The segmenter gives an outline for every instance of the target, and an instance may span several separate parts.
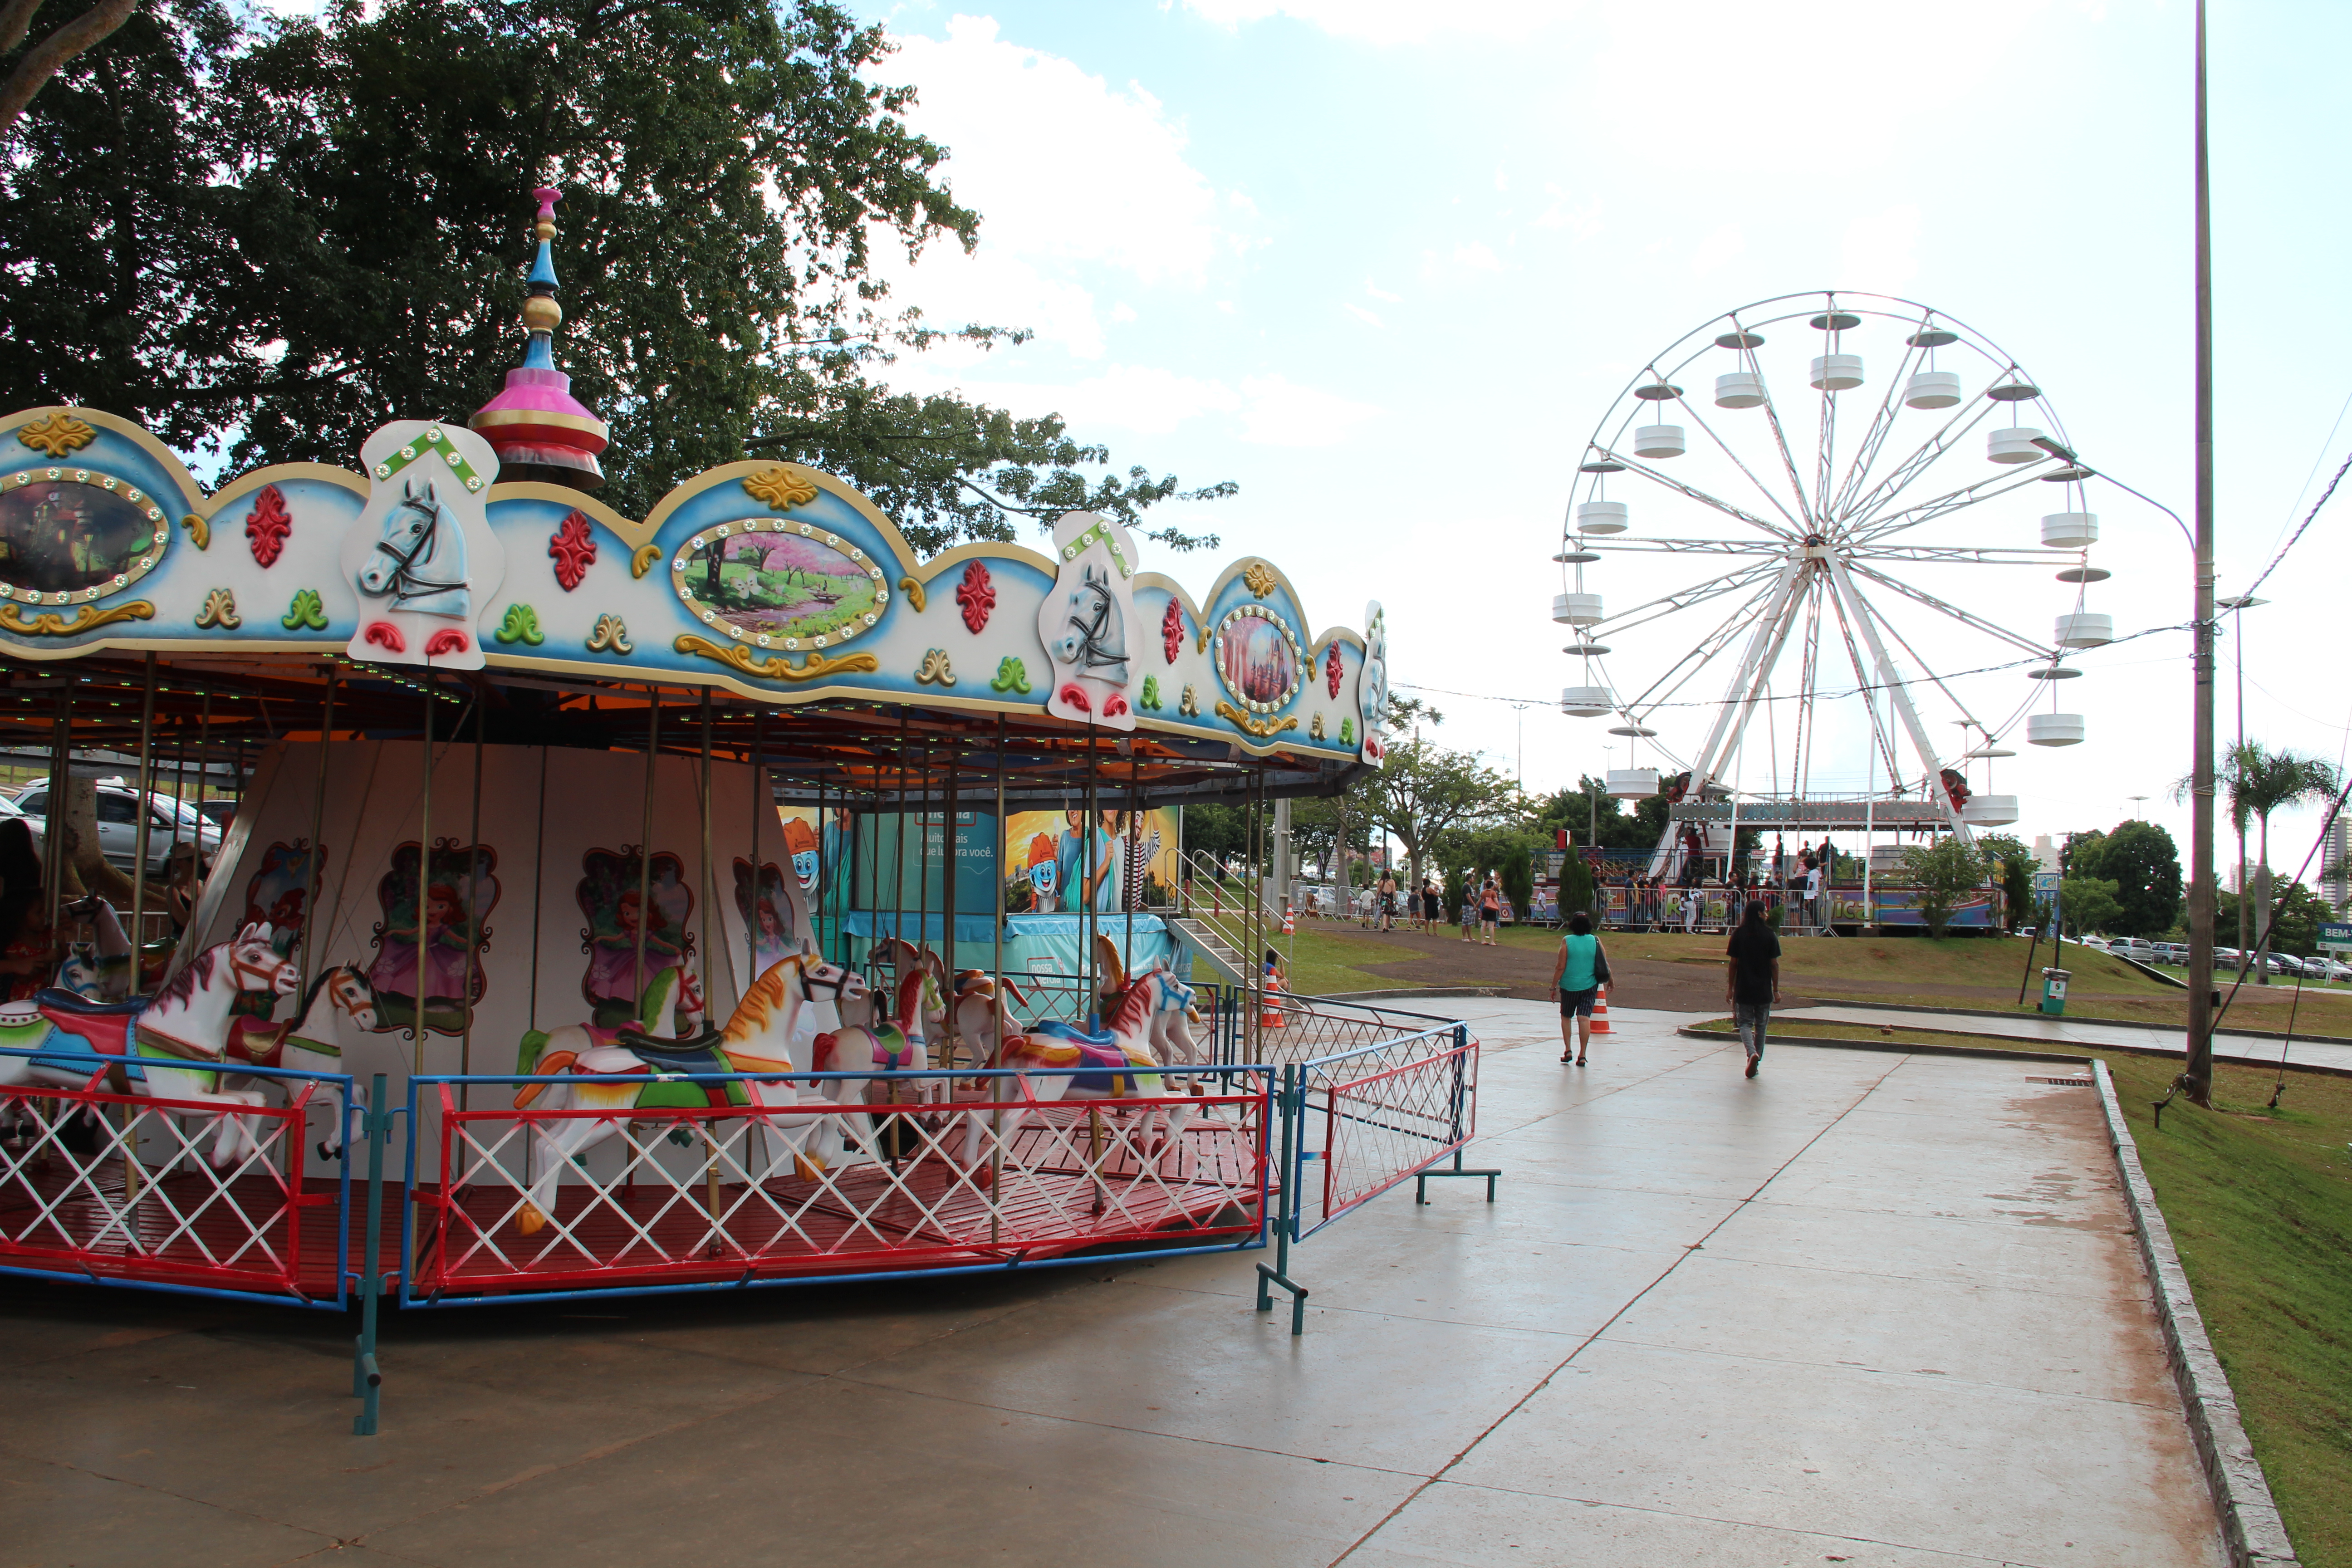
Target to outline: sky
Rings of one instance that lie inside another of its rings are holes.
[[[1387,606],[1392,679],[1444,713],[1436,736],[1545,791],[1630,760],[1609,724],[1558,712],[1559,690],[1585,679],[1549,616],[1563,520],[1585,443],[1654,355],[1736,306],[1803,289],[1864,290],[1917,301],[1972,326],[2028,373],[2084,459],[2186,515],[2191,511],[2190,15],[2185,0],[1611,5],[1523,0],[1067,0],[1059,4],[856,0],[899,46],[875,76],[919,89],[911,123],[949,148],[948,177],[983,219],[976,254],[938,249],[892,270],[895,295],[933,320],[1032,328],[1032,342],[983,353],[959,346],[901,362],[893,377],[1029,413],[1056,411],[1118,462],[1240,487],[1233,500],[1164,510],[1169,521],[1223,536],[1218,550],[1148,557],[1198,595],[1235,555],[1263,553],[1292,575],[1319,631]],[[2352,46],[2352,6],[2250,3],[2217,7],[2211,37],[2219,561],[2224,594],[2252,583],[2352,446],[2341,135],[2335,66]],[[2102,536],[2084,607],[2113,616],[2119,642],[2077,654],[2061,706],[2085,718],[2086,742],[1991,762],[1990,788],[2019,796],[2022,836],[2110,826],[2137,812],[2188,835],[2171,787],[2189,769],[2190,555],[2168,517],[2094,480]],[[2352,689],[2335,671],[2348,494],[2322,515],[2243,616],[2246,733],[2335,760],[2346,752]],[[2025,679],[2007,645],[1906,605],[1886,615],[1964,708],[2000,728],[2044,687]],[[1916,586],[2042,643],[2075,599],[2043,565],[1919,568]],[[2055,486],[2033,485],[1913,531],[1921,543],[2033,546]],[[1859,790],[1874,776],[1857,701],[1819,718],[1809,786]],[[1639,690],[1705,631],[1695,611],[1613,642],[1608,679]],[[1586,571],[1613,612],[1713,574],[1682,558],[1604,562]],[[1753,733],[1736,767],[1743,788],[1790,787],[1794,738],[1785,719],[1768,746]],[[1840,345],[1866,358],[1874,400],[1902,351],[1898,329],[1874,321]],[[1687,759],[1711,710],[1661,710],[1655,744]],[[2307,812],[2274,823],[2273,861],[2295,866],[2319,821]],[[1633,532],[1691,521],[1655,491],[1639,500]],[[1765,352],[1793,356],[1775,389],[1803,381],[1801,323]],[[1717,356],[1684,378],[1699,416],[1723,418],[1706,395]],[[2234,644],[2223,647],[2222,734],[2236,727]],[[1731,672],[1718,660],[1684,695],[1715,699]],[[1948,461],[1986,478],[1979,431]]]

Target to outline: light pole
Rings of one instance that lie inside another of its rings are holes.
[[[2137,820],[2141,816],[2140,804],[2151,797],[2144,794],[2126,796],[2135,805],[2132,816],[2132,820]]]

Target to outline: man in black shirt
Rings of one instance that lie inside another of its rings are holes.
[[[1777,936],[1767,922],[1761,900],[1749,901],[1727,946],[1727,1001],[1733,1009],[1735,1026],[1746,1053],[1746,1077],[1756,1077],[1764,1047],[1769,1009],[1780,1001],[1779,963],[1780,950]]]

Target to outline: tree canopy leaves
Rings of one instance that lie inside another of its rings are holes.
[[[79,403],[142,419],[184,450],[219,442],[232,465],[349,459],[369,430],[394,416],[464,419],[519,359],[532,186],[562,187],[557,261],[566,317],[557,351],[579,396],[612,425],[606,500],[638,516],[681,478],[747,456],[803,460],[858,483],[929,552],[968,537],[1012,538],[1014,519],[1088,507],[1138,527],[1154,502],[1230,494],[1111,462],[1053,416],[1023,418],[949,395],[897,392],[884,379],[893,360],[944,335],[914,312],[894,310],[872,264],[880,247],[976,246],[982,217],[957,202],[942,172],[947,151],[907,127],[912,89],[887,85],[887,38],[824,0],[517,0],[493,6],[340,0],[318,21],[252,22],[211,0],[143,0],[130,24],[64,68],[17,124],[0,165],[0,403]],[[971,324],[954,334],[992,347],[1024,334]],[[1216,542],[1144,528],[1176,549]]]

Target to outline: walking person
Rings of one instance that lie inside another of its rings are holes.
[[[1611,979],[1605,954],[1587,914],[1580,910],[1570,917],[1550,979],[1559,996],[1563,1048],[1561,1065],[1585,1066],[1591,1016],[1601,987]]]
[[[1496,945],[1500,915],[1502,895],[1496,877],[1490,872],[1479,895],[1479,912],[1484,945]]]
[[[1694,934],[1706,901],[1703,882],[1694,881],[1684,889],[1684,929],[1685,934]]]
[[[1755,1079],[1761,1062],[1770,1009],[1780,1002],[1780,943],[1767,921],[1761,902],[1750,901],[1727,945],[1727,1002],[1731,1005],[1736,1027],[1746,1055],[1745,1077]]]
[[[1822,927],[1822,868],[1818,861],[1808,856],[1805,862],[1804,897],[1808,925],[1817,931]]]
[[[1384,868],[1378,887],[1381,931],[1393,931],[1398,884],[1392,869]]]
[[[1421,894],[1423,929],[1433,936],[1440,915],[1441,893],[1433,876],[1425,876]]]

